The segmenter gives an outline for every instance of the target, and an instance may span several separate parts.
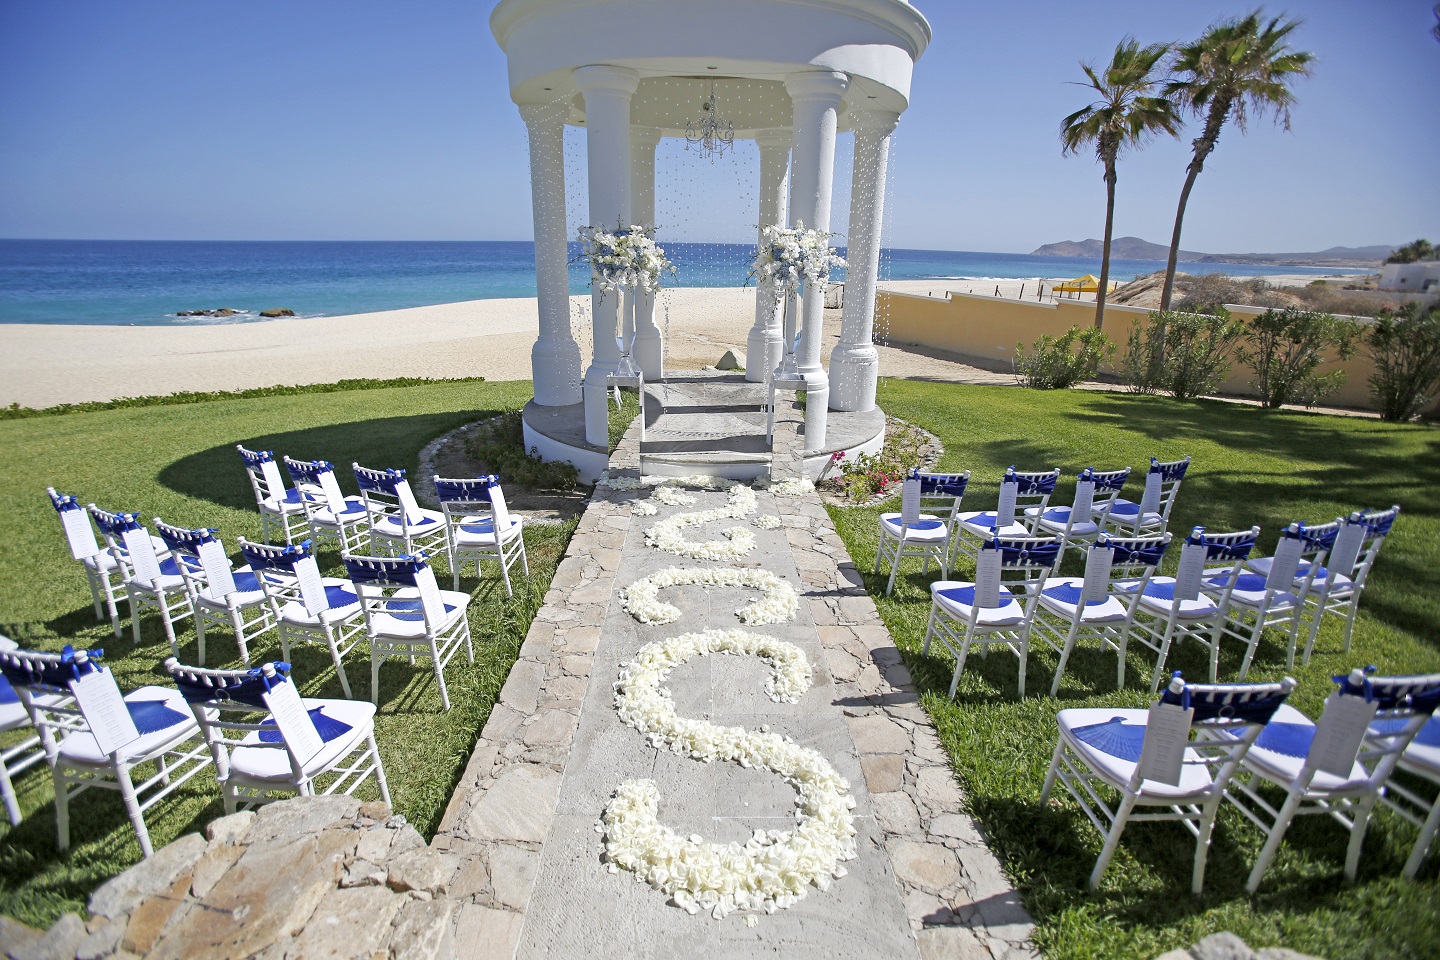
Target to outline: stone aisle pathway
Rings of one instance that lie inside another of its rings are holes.
[[[926,957],[1031,957],[1029,917],[969,817],[961,813],[959,789],[930,723],[909,685],[910,679],[821,504],[813,493],[791,499],[760,491],[757,515],[779,515],[781,527],[767,531],[733,518],[686,531],[691,540],[715,539],[723,528],[742,523],[754,532],[758,544],[744,559],[728,562],[688,560],[644,545],[644,530],[665,516],[724,505],[724,492],[692,491],[696,504],[660,507],[658,516],[632,515],[632,505],[649,491],[599,490],[589,507],[433,843],[459,865],[447,894],[464,902],[457,915],[456,946],[461,955],[517,957]],[[628,779],[651,778],[658,784],[660,821],[684,836],[743,843],[755,829],[790,829],[796,793],[777,774],[726,763],[705,764],[656,747],[617,717],[613,687],[621,664],[645,643],[692,631],[735,627],[787,640],[802,649],[813,667],[813,685],[798,703],[774,703],[763,692],[768,666],[754,657],[708,656],[677,666],[668,681],[679,715],[756,729],[764,724],[820,751],[851,784],[859,854],[825,893],[812,886],[801,902],[749,923],[738,913],[721,920],[687,913],[629,872],[608,873],[595,825],[616,787]],[[661,596],[682,611],[680,619],[664,626],[640,624],[621,608],[620,590],[638,578],[669,567],[761,567],[786,579],[801,594],[799,614],[789,623],[745,627],[734,612],[758,591],[675,586]],[[787,412],[776,449],[798,450],[799,410]],[[612,461],[612,474],[639,463],[633,430]]]

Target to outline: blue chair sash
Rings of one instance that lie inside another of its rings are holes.
[[[57,659],[34,660],[9,657],[0,652],[0,672],[11,685],[64,687],[71,681],[100,669],[98,662],[104,655],[103,649],[87,650],[88,662],[75,661],[75,651],[72,646],[66,645]]]
[[[126,705],[138,732],[143,735],[161,731],[194,718],[170,708],[164,701],[127,701]]]
[[[275,683],[286,682],[291,668],[288,663],[275,662],[276,676],[268,679],[259,667],[253,668],[240,677],[227,679],[202,675],[196,681],[180,675],[174,677],[177,686],[188,702],[232,701],[263,709],[265,706],[263,696]]]
[[[1147,727],[1142,724],[1127,724],[1124,717],[1117,716],[1108,721],[1076,728],[1072,732],[1077,739],[1100,752],[1131,762],[1139,762]]]

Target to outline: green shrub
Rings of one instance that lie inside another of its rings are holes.
[[[1371,392],[1384,420],[1405,421],[1411,419],[1428,407],[1440,386],[1440,305],[1422,306],[1414,301],[1394,312],[1383,311],[1364,338],[1377,372],[1369,380]]]
[[[1219,307],[1214,315],[1161,311],[1152,312],[1146,321],[1135,321],[1128,339],[1126,356],[1122,362],[1122,375],[1132,392],[1149,393],[1166,392],[1178,399],[1192,399],[1213,393],[1229,374],[1231,351],[1245,332],[1244,324]]]
[[[518,410],[494,418],[488,431],[481,430],[466,441],[466,451],[490,472],[499,475],[503,483],[545,490],[571,491],[578,485],[578,472],[573,465],[563,462],[547,462],[540,459],[537,451],[525,452],[522,418]]]
[[[1026,356],[1024,344],[1016,343],[1014,363],[1017,378],[1024,386],[1037,389],[1064,389],[1085,381],[1093,380],[1102,364],[1114,356],[1116,347],[1100,329],[1072,327],[1059,338],[1043,334],[1032,346],[1032,354]]]
[[[1269,310],[1246,325],[1245,334],[1235,352],[1235,360],[1250,367],[1256,377],[1250,384],[1258,390],[1264,408],[1276,408],[1286,403],[1298,403],[1312,407],[1322,398],[1338,389],[1347,379],[1343,371],[1335,370],[1323,375],[1315,374],[1328,348],[1334,348],[1342,360],[1354,356],[1361,327],[1353,321],[1340,319],[1326,313],[1288,307]]]

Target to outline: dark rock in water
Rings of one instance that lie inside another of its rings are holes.
[[[272,308],[261,311],[259,315],[264,318],[290,317],[294,317],[295,313],[292,309],[286,308]]]
[[[177,311],[176,316],[181,317],[193,316],[194,317],[229,317],[241,312],[241,311],[231,308],[220,308],[216,309],[202,309],[187,311]]]

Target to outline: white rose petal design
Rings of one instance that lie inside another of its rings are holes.
[[[736,526],[721,531],[728,541],[693,542],[684,537],[684,528],[730,518],[742,519],[754,513],[758,507],[755,492],[747,486],[735,484],[729,488],[729,505],[711,510],[680,513],[654,524],[645,533],[647,544],[663,551],[692,559],[713,560],[734,560],[743,557],[753,549],[756,541],[753,533],[744,527]]]
[[[673,897],[675,903],[693,914],[703,908],[719,919],[736,910],[773,910],[796,903],[812,884],[824,891],[832,879],[846,874],[841,862],[856,857],[853,801],[848,784],[822,755],[779,735],[680,717],[662,685],[673,667],[697,656],[719,653],[757,656],[769,661],[774,670],[765,685],[773,700],[795,702],[811,684],[810,666],[800,648],[772,637],[735,630],[712,630],[682,635],[646,645],[622,669],[616,695],[617,711],[624,722],[649,736],[651,743],[705,762],[727,760],[776,772],[797,790],[795,829],[758,831],[745,843],[720,844],[682,837],[657,821],[658,795],[653,780],[623,782],[607,805],[599,824],[611,868],[623,868]]]
[[[682,615],[677,607],[659,600],[660,589],[685,585],[702,585],[720,587],[746,587],[761,590],[764,596],[737,610],[737,615],[745,623],[754,625],[785,622],[793,619],[798,609],[798,595],[790,583],[776,574],[760,569],[696,568],[669,568],[632,583],[623,593],[624,609],[642,623],[661,624],[673,622]]]

